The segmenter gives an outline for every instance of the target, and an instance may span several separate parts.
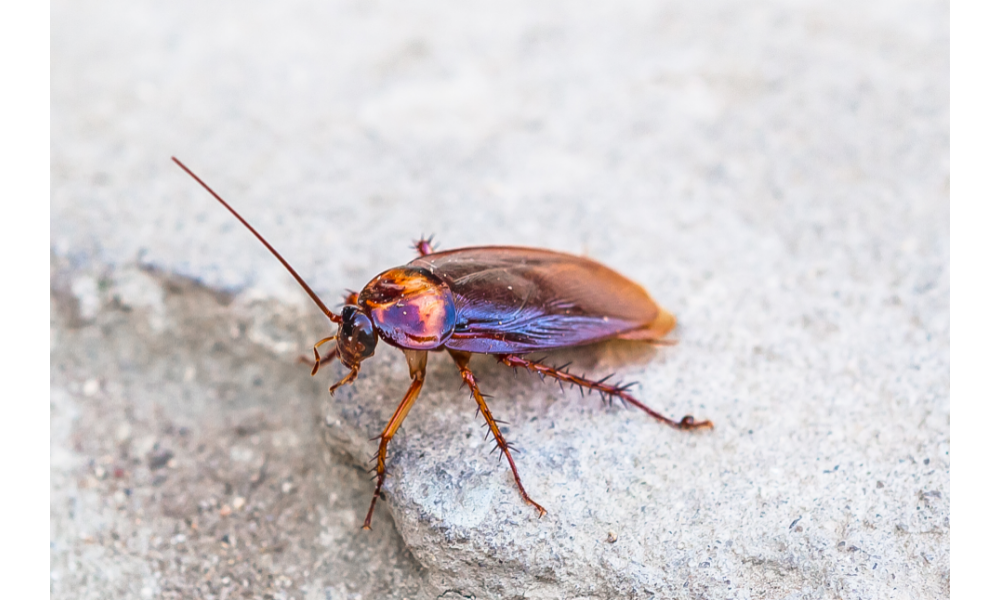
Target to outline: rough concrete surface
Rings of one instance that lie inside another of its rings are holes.
[[[51,589],[53,598],[937,598],[949,595],[949,234],[948,3],[634,2],[626,3],[58,2],[52,4],[52,356]],[[446,355],[432,355],[424,391],[390,448],[388,483],[371,532],[360,531],[372,489],[366,470],[378,434],[409,384],[404,358],[383,343],[354,386],[329,397],[324,388],[344,371],[335,364],[313,379],[298,360],[330,327],[282,268],[252,237],[168,160],[178,155],[240,209],[332,305],[382,270],[411,260],[411,240],[433,232],[442,248],[479,244],[530,245],[586,254],[640,282],[679,318],[675,347],[614,343],[550,354],[580,372],[640,382],[639,398],[669,415],[711,418],[714,432],[677,433],[636,412],[508,371],[486,356],[471,364],[511,440],[526,489],[550,511],[542,519],[519,498],[507,465],[490,456],[474,406]]]

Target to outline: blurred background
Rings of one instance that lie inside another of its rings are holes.
[[[742,508],[713,526],[742,538],[742,556],[710,561],[718,573],[694,567],[654,575],[606,561],[592,594],[665,594],[693,580],[702,597],[786,597],[803,589],[852,597],[930,597],[948,590],[948,3],[534,2],[57,2],[52,3],[52,597],[259,597],[282,598],[421,597],[451,588],[449,570],[431,566],[414,530],[399,534],[382,508],[372,535],[356,532],[371,490],[352,450],[323,440],[325,382],[308,378],[294,360],[329,328],[281,266],[169,159],[176,155],[240,210],[331,305],[377,273],[412,259],[412,241],[432,233],[441,248],[488,244],[538,246],[591,256],[637,280],[679,317],[682,346],[638,370],[659,403],[673,412],[714,418],[722,431],[710,451],[691,462],[692,475],[741,471],[738,497],[781,487],[794,502],[822,504],[812,516],[818,529],[846,504],[861,511],[800,547],[745,525]],[[657,550],[640,538],[630,550],[645,566],[707,562],[675,544]],[[825,471],[845,461],[868,465],[834,494],[812,479],[820,454]],[[783,446],[761,448],[748,441],[771,425]],[[388,416],[402,380],[396,375],[376,413]],[[462,590],[490,597],[531,596],[531,583],[515,591]],[[866,504],[877,481],[895,494],[884,505]],[[843,542],[868,554],[843,563],[834,550]],[[919,524],[937,535],[900,539]],[[387,374],[402,369],[399,356],[384,360]],[[545,594],[583,593],[557,584]],[[796,515],[775,517],[782,533]],[[804,574],[781,583],[787,569]]]

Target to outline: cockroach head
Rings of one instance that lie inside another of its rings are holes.
[[[342,311],[341,320],[337,337],[339,354],[344,366],[356,371],[362,361],[373,355],[378,341],[378,335],[370,318],[357,305],[345,305]]]

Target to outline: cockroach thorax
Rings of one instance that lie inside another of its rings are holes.
[[[427,350],[441,347],[454,332],[456,320],[456,308],[451,290],[443,281],[427,269],[416,267],[399,267],[383,272],[368,283],[358,296],[359,305],[371,318],[380,335],[390,343],[404,349]]]

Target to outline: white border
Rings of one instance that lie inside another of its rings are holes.
[[[0,514],[4,515],[6,543],[0,545],[0,561],[6,574],[5,597],[44,597],[49,591],[49,431],[48,290],[49,270],[50,26],[50,8],[48,2],[25,2],[8,4],[0,13],[0,71],[3,75],[4,92],[0,98],[0,159],[3,187],[3,217],[0,221],[0,239],[3,245],[2,341],[0,360],[4,371],[0,448],[4,486],[0,499]]]
[[[1000,18],[1000,4],[962,0],[952,4],[951,37],[951,142],[951,262],[952,284],[951,307],[952,501],[952,592],[956,598],[985,597],[996,591],[992,570],[996,563],[995,536],[1000,530],[1000,513],[997,509],[996,439],[1000,439],[1000,380],[997,375],[999,353],[996,348],[1000,331],[1000,297],[998,279],[1000,241],[1000,154],[996,151],[1000,129],[1000,83],[997,66],[1000,50],[997,29]]]

